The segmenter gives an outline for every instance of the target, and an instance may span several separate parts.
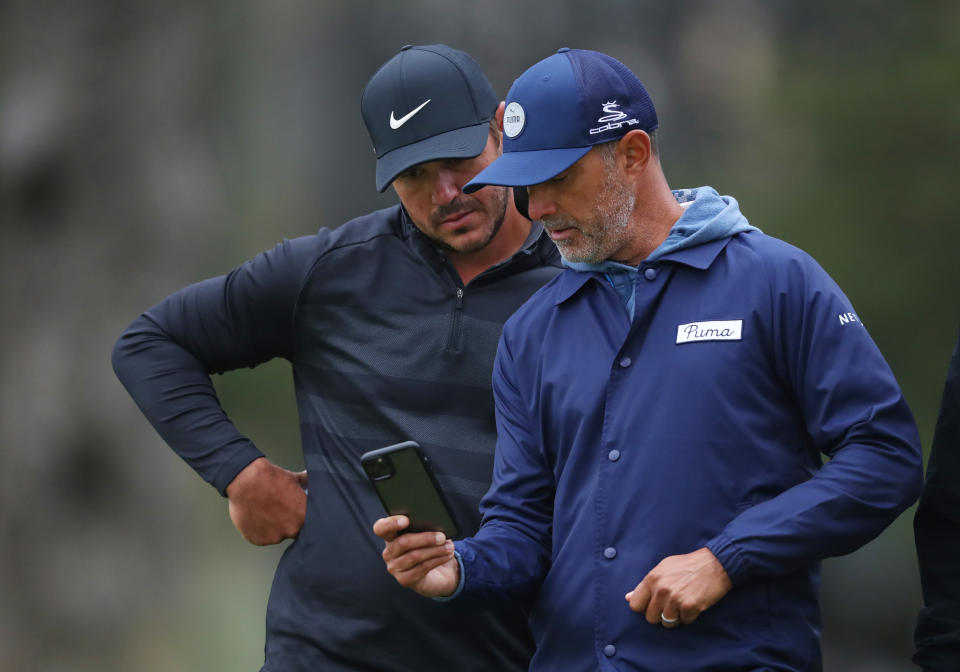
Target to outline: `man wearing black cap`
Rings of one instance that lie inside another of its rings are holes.
[[[396,535],[410,523],[404,516],[382,518],[373,529],[388,542],[383,558],[397,581],[427,596],[495,602],[534,599],[530,622],[538,646],[530,670],[681,672],[720,670],[813,672],[820,669],[818,589],[820,559],[852,551],[878,534],[918,496],[922,460],[916,426],[892,373],[843,293],[811,257],[749,225],[734,199],[708,187],[670,191],[656,149],[657,114],[644,86],[624,64],[598,52],[563,49],[521,74],[505,99],[504,154],[465,186],[465,191],[498,184],[527,188],[530,215],[543,222],[568,267],[506,321],[494,368],[498,437],[493,483],[482,503],[483,524],[476,535],[452,543],[427,532]]]
[[[293,538],[277,569],[268,606],[265,670],[526,670],[532,647],[522,604],[478,610],[466,606],[450,609],[401,589],[382,571],[380,543],[368,527],[383,511],[358,462],[364,452],[410,438],[417,441],[431,461],[452,510],[466,534],[478,528],[478,502],[490,483],[495,435],[490,377],[496,345],[505,319],[537,289],[558,273],[558,255],[540,226],[519,215],[508,188],[492,187],[467,195],[461,188],[501,153],[496,94],[472,57],[443,45],[405,47],[370,79],[363,92],[362,113],[377,154],[376,185],[381,192],[392,183],[402,204],[352,220],[335,230],[284,242],[225,275],[183,289],[141,315],[118,340],[112,358],[117,375],[160,434],[182,458],[229,499],[230,517],[245,539],[260,545]],[[306,471],[296,475],[271,464],[221,411],[208,374],[264,363],[275,356],[290,360],[294,372]]]

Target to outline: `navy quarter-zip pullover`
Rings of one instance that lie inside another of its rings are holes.
[[[505,319],[535,291],[559,272],[559,254],[536,222],[520,252],[463,285],[441,252],[413,226],[399,204],[311,236],[285,241],[224,276],[207,280],[175,293],[137,318],[118,340],[112,357],[116,373],[147,417],[173,449],[220,492],[261,452],[236,429],[219,405],[209,375],[265,362],[279,356],[292,364],[309,486],[306,520],[298,538],[286,549],[275,575],[268,606],[265,666],[267,672],[387,670],[526,670],[532,647],[522,604],[487,609],[436,604],[400,587],[383,568],[380,543],[370,525],[384,513],[358,462],[363,452],[408,439],[417,440],[431,461],[465,535],[479,526],[478,503],[491,481],[495,428],[490,376],[496,347]]]

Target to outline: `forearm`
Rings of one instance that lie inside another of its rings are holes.
[[[862,444],[850,445],[843,449],[813,477],[741,513],[718,535],[705,545],[717,556],[734,583],[756,576],[775,576],[784,574],[815,561],[852,552],[877,535],[917,498],[921,479],[921,458],[918,444],[904,443],[882,446]]]
[[[248,464],[261,455],[251,441],[238,432],[221,407],[209,374],[255,366],[276,357],[290,357],[293,349],[293,325],[297,298],[306,276],[327,237],[313,236],[284,242],[225,275],[204,280],[172,294],[137,318],[120,337],[113,351],[114,370],[145,415],[169,445],[203,477],[225,495],[226,486]]]
[[[845,322],[837,317],[854,314],[851,302],[819,266],[805,255],[795,255],[788,263],[768,264],[772,308],[768,328],[769,358],[775,375],[795,407],[797,424],[774,427],[771,434],[805,432],[810,448],[832,458],[805,480],[788,469],[790,481],[771,480],[766,492],[776,495],[739,513],[720,533],[706,544],[724,566],[734,583],[753,577],[783,575],[827,557],[849,553],[876,536],[917,498],[922,480],[922,459],[916,423],[891,370],[860,321]],[[787,449],[779,459],[797,464],[796,447]],[[802,464],[811,466],[814,461],[804,454]]]
[[[204,479],[224,494],[227,486],[246,465],[262,455],[252,443],[238,431],[221,407],[211,380],[201,362],[184,348],[176,343],[149,317],[141,314],[121,336],[113,349],[112,362],[116,374],[138,406],[163,439]]]
[[[541,442],[522,391],[514,379],[517,374],[505,328],[494,365],[493,382],[498,436],[491,487],[481,502],[482,524],[475,536],[455,543],[463,568],[462,595],[484,601],[524,600],[539,588],[551,562],[554,500],[555,492],[552,470],[541,448]]]
[[[509,601],[525,601],[538,589],[550,565],[550,540],[549,531],[535,532],[528,527],[497,521],[487,520],[475,536],[455,542],[455,547],[460,557],[462,572],[460,595],[486,603]]]

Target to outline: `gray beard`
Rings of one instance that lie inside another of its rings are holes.
[[[607,171],[608,178],[602,191],[597,194],[592,216],[584,223],[590,235],[585,235],[584,226],[572,218],[564,216],[552,216],[545,219],[552,227],[559,228],[573,227],[581,232],[581,244],[574,247],[566,241],[554,241],[564,259],[571,262],[588,263],[600,263],[608,259],[627,242],[631,218],[636,201],[636,195],[622,183],[611,179],[613,171]]]

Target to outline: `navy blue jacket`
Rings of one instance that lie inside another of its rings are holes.
[[[960,668],[960,335],[950,363],[928,464],[927,477],[914,520],[915,536],[925,605],[918,617],[915,638],[917,650],[913,660],[927,672],[954,672]]]
[[[276,573],[268,605],[265,671],[284,672],[299,670],[525,670],[533,647],[523,607],[512,605],[483,610],[437,604],[399,586],[385,570],[380,554],[383,543],[372,534],[371,523],[384,513],[358,462],[363,452],[408,439],[416,439],[429,457],[465,535],[479,526],[478,504],[492,476],[495,425],[490,376],[496,347],[505,319],[560,269],[556,249],[536,223],[522,249],[510,259],[482,273],[464,287],[447,261],[396,206],[352,221],[335,230],[284,242],[226,275],[195,284],[167,298],[134,321],[114,347],[114,369],[142,410],[173,449],[221,493],[241,469],[261,454],[220,409],[209,375],[284,357],[292,363],[309,488],[306,522],[298,538],[286,549]]]
[[[537,595],[530,623],[538,646],[530,670],[624,670],[654,672],[758,670],[804,671],[820,669],[818,587],[820,558],[849,553],[876,535],[917,498],[921,482],[921,455],[916,425],[891,371],[841,290],[807,254],[755,230],[670,252],[638,266],[633,320],[602,273],[565,271],[528,301],[505,325],[494,370],[498,439],[493,486],[482,502],[484,520],[478,535],[455,543],[463,565],[462,597],[488,600]],[[663,557],[691,552],[705,546],[718,557],[735,587],[693,624],[669,630],[648,623],[623,599]],[[697,199],[713,199],[703,208],[695,201],[677,224],[686,226],[698,211],[730,212],[736,201],[717,204],[713,190],[699,190]]]

